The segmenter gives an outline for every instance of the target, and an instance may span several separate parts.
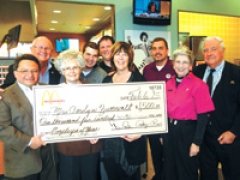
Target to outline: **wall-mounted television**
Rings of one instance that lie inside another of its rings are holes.
[[[133,22],[134,24],[151,25],[170,25],[171,21],[171,0],[133,0]]]
[[[7,44],[7,49],[9,50],[13,48],[17,47],[19,40],[20,33],[21,29],[21,25],[18,25],[14,27],[9,30],[8,29],[8,34],[4,36],[1,42],[0,46],[0,48],[5,41]]]

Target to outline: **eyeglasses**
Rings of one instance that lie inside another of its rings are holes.
[[[17,70],[17,72],[24,74],[28,74],[29,72],[35,74],[39,72],[40,71],[36,70],[32,69],[34,70]]]
[[[79,69],[79,67],[75,66],[71,67],[69,67],[63,68],[63,71],[67,71],[67,72],[71,71],[75,71]]]
[[[48,47],[36,46],[31,46],[39,50],[51,51],[52,49]]]
[[[218,48],[216,47],[212,47],[214,48],[206,49],[208,48],[204,49],[203,50],[204,53],[212,52],[212,53],[216,52]]]

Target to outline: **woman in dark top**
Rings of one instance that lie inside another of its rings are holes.
[[[104,155],[103,160],[104,164],[109,180],[139,180],[140,176],[139,165],[145,162],[146,158],[146,140],[144,136],[138,135],[127,135],[117,138],[112,138],[104,139],[103,144],[103,153]],[[106,77],[103,81],[103,83],[121,83],[138,82],[145,81],[142,75],[136,72],[133,63],[133,57],[134,55],[132,47],[126,42],[117,42],[113,45],[112,52],[112,59],[111,61],[114,72],[114,74]]]

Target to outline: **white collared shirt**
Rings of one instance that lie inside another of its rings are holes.
[[[33,108],[33,101],[34,97],[33,99],[33,93],[32,89],[29,88],[29,87],[18,82],[17,82],[20,88],[24,93],[26,97],[27,97],[29,101]]]

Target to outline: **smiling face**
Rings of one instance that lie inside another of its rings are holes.
[[[105,40],[104,40],[100,42],[99,47],[99,52],[102,57],[104,61],[110,61],[111,59],[111,49],[113,44],[112,43],[109,39]]]
[[[225,48],[222,48],[221,46],[221,42],[215,39],[211,39],[204,42],[203,51],[205,63],[211,68],[215,68],[222,62],[224,58]]]
[[[180,55],[176,56],[176,57],[173,62],[173,67],[178,77],[183,77],[187,75],[191,69],[192,68],[192,64],[190,62],[189,58],[185,55]]]
[[[67,85],[68,84],[76,84],[80,83],[80,82],[79,78],[80,80],[81,69],[78,64],[76,59],[70,59],[72,60],[67,60],[65,65],[62,71],[62,73],[64,76],[66,80]]]
[[[118,72],[119,71],[128,71],[129,57],[127,53],[125,52],[123,51],[125,50],[121,50],[121,51],[115,53],[114,58],[113,56],[113,61],[115,66]]]
[[[163,41],[155,41],[157,42],[153,42],[151,48],[152,57],[155,59],[157,65],[162,66],[160,65],[165,65],[166,61],[167,63],[168,57],[168,49]]]
[[[46,62],[51,58],[53,50],[53,47],[51,42],[48,38],[41,36],[43,37],[39,37],[34,40],[32,45],[31,50],[32,54],[38,59],[40,63],[45,62]]]
[[[83,57],[85,61],[85,65],[87,69],[91,69],[96,65],[98,58],[98,50],[96,49],[90,48],[92,47],[87,47],[85,50],[84,54],[83,52]]]
[[[21,60],[18,65],[18,67],[16,71],[14,71],[14,75],[18,82],[22,84],[31,88],[34,85],[36,85],[39,79],[39,68],[37,64],[33,61],[29,60],[25,59],[27,60]]]

